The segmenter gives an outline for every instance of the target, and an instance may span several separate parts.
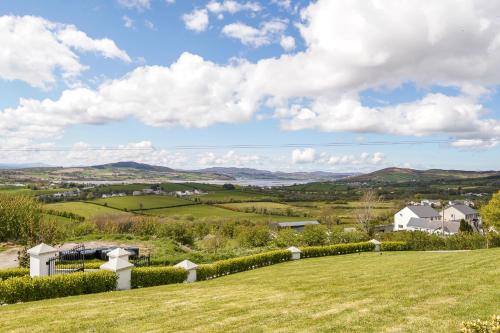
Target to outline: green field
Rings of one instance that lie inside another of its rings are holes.
[[[247,219],[255,221],[288,221],[303,220],[303,218],[279,216],[274,216],[234,211],[214,206],[202,204],[178,207],[148,210],[144,212],[146,214],[162,216],[191,216],[196,219],[205,218],[230,218]]]
[[[282,203],[272,202],[243,202],[241,203],[227,203],[217,205],[223,207],[230,209],[248,212],[249,211],[254,211],[262,213],[264,210],[268,212],[273,212],[281,214],[285,214],[288,212],[295,214],[304,216],[310,213],[310,209],[290,205]]]
[[[92,202],[102,205],[108,205],[106,206],[124,210],[125,209],[130,211],[134,210],[158,208],[192,204],[191,201],[171,196],[164,196],[147,195],[143,196],[136,196],[114,197],[111,198],[97,199]]]
[[[51,210],[70,212],[85,217],[86,219],[90,219],[94,217],[99,215],[120,214],[130,214],[119,210],[90,203],[80,202],[64,202],[60,203],[56,203],[43,205],[45,209],[53,209]]]
[[[234,202],[257,201],[271,200],[274,198],[268,195],[257,193],[247,192],[235,190],[228,190],[224,191],[219,191],[197,196],[194,197],[198,198],[201,202],[208,203],[206,202],[215,203],[227,203]]]
[[[434,253],[430,252],[418,252],[368,253],[300,260],[258,269],[209,281],[65,298],[0,307],[0,330],[12,332],[71,332],[78,331],[113,332],[327,332],[458,332],[461,321],[479,318],[487,319],[500,310],[500,248],[467,252]]]

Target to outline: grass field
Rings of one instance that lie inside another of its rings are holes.
[[[56,203],[43,205],[45,209],[53,209],[51,210],[70,212],[85,217],[86,219],[90,219],[95,216],[99,215],[114,214],[131,214],[124,212],[111,208],[102,206],[89,203],[81,202],[63,202],[61,203]]]
[[[500,248],[467,252],[436,253],[418,252],[368,253],[310,259],[280,264],[209,281],[84,296],[79,296],[0,307],[0,331],[18,332],[77,331],[112,332],[331,332],[457,332],[461,321],[479,318],[485,319],[498,312],[500,305]]]
[[[255,221],[294,221],[303,219],[303,218],[279,216],[274,216],[251,213],[238,212],[214,206],[202,204],[186,206],[160,209],[155,209],[144,211],[145,214],[164,216],[184,216],[188,215],[194,217],[195,219],[206,218],[234,218],[249,219]]]
[[[246,192],[235,190],[227,190],[225,191],[221,191],[213,192],[203,195],[196,196],[201,202],[224,203],[234,202],[255,201],[271,200],[274,198],[265,194]]]
[[[147,195],[143,196],[136,196],[114,197],[111,198],[97,199],[92,202],[102,205],[108,204],[106,206],[120,209],[126,209],[130,211],[132,210],[149,209],[182,205],[188,205],[193,203],[191,201],[171,196],[163,196]]]
[[[219,206],[237,210],[242,211],[246,211],[254,209],[258,212],[264,210],[281,213],[285,214],[285,213],[289,211],[298,214],[310,214],[310,209],[296,206],[294,206],[282,203],[272,202],[243,202],[241,203],[229,203],[219,204]]]

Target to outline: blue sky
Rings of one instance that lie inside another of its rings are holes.
[[[84,165],[123,160],[131,160],[188,169],[216,166],[236,166],[280,170],[368,171],[390,166],[479,170],[500,169],[500,100],[497,89],[500,79],[500,22],[493,14],[499,6],[480,0],[465,0],[461,6],[452,6],[451,0],[438,4],[423,4],[417,0],[407,2],[406,7],[393,0],[381,3],[374,0],[262,1],[113,0],[105,1],[6,1],[0,3],[0,39],[6,40],[4,56],[0,54],[0,119],[1,161],[7,163],[39,162],[56,165]],[[38,146],[40,152],[21,151]],[[96,151],[95,147],[120,148]],[[244,150],[235,145],[252,145]],[[382,141],[387,144],[366,144]]]

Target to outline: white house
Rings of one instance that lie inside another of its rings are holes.
[[[445,221],[457,221],[464,220],[468,222],[476,221],[480,218],[478,212],[474,209],[466,205],[462,204],[457,204],[446,207],[443,212]]]
[[[424,205],[411,205],[405,207],[394,215],[394,231],[407,230],[408,224],[411,218],[420,218],[432,221],[440,220],[441,218],[438,212],[430,206]]]
[[[459,232],[460,222],[454,221],[447,221],[431,220],[424,218],[417,218],[411,217],[407,225],[407,229],[405,230],[412,231],[422,231],[430,233],[442,234],[447,235],[451,235]]]

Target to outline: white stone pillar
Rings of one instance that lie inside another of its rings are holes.
[[[299,260],[301,257],[301,250],[298,248],[293,246],[286,249],[292,253],[292,260]]]
[[[174,267],[177,267],[185,269],[188,273],[187,277],[185,281],[187,283],[191,283],[196,281],[197,279],[197,274],[196,270],[198,266],[194,263],[188,260],[185,260],[175,265]]]
[[[46,244],[42,243],[28,250],[27,252],[30,256],[30,277],[41,276],[49,276],[49,270],[48,259],[55,257],[58,252],[58,250]]]
[[[116,290],[126,290],[131,289],[131,276],[132,268],[135,266],[127,260],[131,254],[127,251],[121,248],[117,248],[107,254],[109,261],[100,266],[100,269],[106,270],[114,272],[118,275]]]
[[[373,239],[368,242],[375,244],[373,245],[375,245],[374,252],[380,252],[381,250],[381,242],[377,240]]]

